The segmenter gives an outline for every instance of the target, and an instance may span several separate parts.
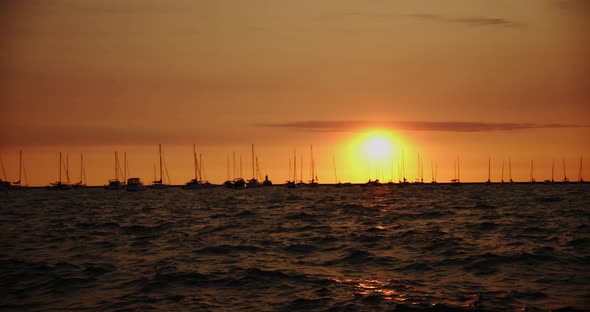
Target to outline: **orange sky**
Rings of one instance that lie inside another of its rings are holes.
[[[42,186],[57,178],[57,152],[69,153],[72,166],[79,166],[79,152],[85,152],[89,184],[104,184],[111,177],[113,150],[128,151],[131,172],[151,182],[158,143],[163,143],[172,182],[180,185],[192,176],[192,143],[203,155],[209,180],[221,183],[226,177],[226,157],[234,151],[243,155],[245,177],[250,176],[250,144],[255,143],[261,166],[276,183],[288,179],[288,160],[295,147],[303,153],[305,169],[309,166],[309,144],[313,144],[321,182],[334,182],[333,152],[340,181],[362,182],[370,175],[355,138],[372,128],[387,128],[406,152],[408,178],[414,180],[418,152],[425,159],[425,178],[430,179],[430,161],[437,162],[441,182],[453,178],[453,160],[460,155],[463,181],[486,180],[488,155],[492,157],[493,177],[499,178],[502,159],[512,158],[514,178],[528,181],[530,160],[534,159],[536,180],[549,178],[552,158],[556,158],[562,176],[561,157],[565,157],[569,177],[577,180],[580,155],[589,159],[590,75],[590,6],[586,0],[556,0],[356,1],[55,1],[3,1],[0,5],[0,111],[0,152],[9,180],[17,180],[18,149],[23,149],[30,183]],[[583,173],[590,180],[590,161]],[[72,173],[78,179],[78,167]]]

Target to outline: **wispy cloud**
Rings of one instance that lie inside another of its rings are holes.
[[[314,120],[312,121],[307,121],[280,123],[261,125],[269,127],[297,129],[303,130],[314,131],[342,132],[353,131],[359,128],[374,127],[389,127],[400,130],[411,131],[434,131],[457,132],[481,132],[504,131],[512,131],[532,129],[549,129],[589,127],[584,125],[576,125],[553,123],[549,124],[527,123],[496,123],[444,121],[445,122],[422,121],[388,121],[376,122],[348,120],[344,121],[328,121]]]
[[[194,129],[172,129],[168,130],[138,129],[132,128],[81,127],[41,126],[37,125],[31,127],[8,125],[2,125],[0,129],[0,147],[21,146],[90,145],[151,145],[160,143],[175,144],[188,144],[194,142],[199,142],[203,144],[224,144],[242,142],[248,140],[247,133],[234,132],[230,134]]]
[[[413,14],[408,14],[405,16],[421,20],[426,20],[438,22],[451,23],[461,24],[471,26],[492,26],[515,27],[519,27],[525,24],[503,18],[476,17],[466,17],[454,18],[442,16],[443,15],[424,13],[415,13]]]

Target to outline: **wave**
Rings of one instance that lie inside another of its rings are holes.
[[[349,248],[339,257],[325,262],[322,264],[326,266],[347,265],[392,265],[396,263],[396,259],[390,257],[382,256],[378,256],[372,253],[367,251],[354,248]]]

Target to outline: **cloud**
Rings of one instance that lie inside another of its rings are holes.
[[[197,142],[204,144],[228,144],[248,141],[247,133],[232,132],[228,133],[219,133],[215,131],[207,131],[195,129],[174,129],[170,130],[156,129],[140,129],[132,127],[124,128],[84,127],[73,126],[69,127],[42,125],[37,125],[28,127],[8,125],[0,126],[0,147],[21,146],[47,146],[64,145],[68,146],[83,145],[152,145],[160,143],[173,144],[187,144]]]
[[[346,121],[324,121],[316,120],[314,121],[308,121],[268,124],[262,126],[305,130],[312,131],[342,132],[353,131],[358,128],[375,127],[388,127],[400,130],[413,131],[433,131],[456,132],[481,132],[504,131],[513,131],[533,129],[549,129],[589,127],[582,125],[571,125],[555,123],[549,124],[525,123],[495,123],[473,122],[466,122],[446,121],[442,122],[422,121],[399,121],[401,122],[389,121],[376,122],[348,120]]]
[[[441,15],[425,13],[416,13],[412,14],[408,14],[405,16],[421,20],[426,20],[438,22],[451,23],[461,24],[471,26],[495,26],[512,27],[516,27],[523,26],[523,24],[517,22],[502,18],[473,17],[450,18]]]

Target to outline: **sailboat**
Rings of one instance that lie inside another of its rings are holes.
[[[246,182],[243,178],[243,173],[242,158],[240,154],[240,167],[239,176],[241,177],[236,178],[232,181],[233,187],[236,189],[243,189],[247,187],[247,183]],[[235,155],[234,157],[234,173],[235,171]]]
[[[151,186],[149,187],[152,189],[168,189],[169,185],[163,183],[163,171],[162,148],[160,143],[159,145],[159,171],[160,175],[158,180],[153,181]]]
[[[296,149],[294,150],[293,165],[293,179],[291,182],[290,178],[291,178],[289,173],[289,179],[286,183],[287,187],[290,188],[296,188],[297,186],[296,179],[297,181],[296,168],[296,160],[297,162],[296,153]],[[291,171],[291,162],[289,159],[289,171]]]
[[[408,182],[405,175],[405,154],[403,149],[402,148],[401,166],[401,170],[398,171],[401,172],[402,178],[402,180],[397,184],[400,186],[408,185],[409,184],[409,180]]]
[[[543,182],[548,183],[552,183],[556,182],[554,180],[555,162],[553,158],[552,161],[552,165],[551,180],[546,180]]]
[[[193,159],[195,175],[194,179],[191,180],[185,184],[184,188],[187,189],[199,189],[209,184],[208,182],[203,182],[202,177],[202,160],[200,163],[198,159],[197,160],[196,148],[195,150],[195,145],[193,143]]]
[[[247,181],[247,186],[248,188],[252,188],[261,187],[262,185],[257,178],[257,176],[255,168],[255,163],[257,166],[257,159],[255,156],[254,148],[254,144],[251,145],[252,161],[252,178]],[[266,180],[268,180],[268,178],[266,175]]]
[[[85,189],[86,187],[86,178],[85,174],[84,161],[83,154],[81,154],[80,163],[80,181],[72,185],[73,188],[76,189]]]
[[[414,183],[417,184],[423,184],[423,174],[422,165],[423,167],[422,159],[420,154],[418,154],[417,161],[417,174],[416,179]]]
[[[565,159],[564,157],[562,158],[563,164],[564,178],[562,182],[563,183],[569,183],[569,179],[567,178],[566,169],[565,163]]]
[[[135,192],[142,191],[146,188],[140,178],[136,177],[132,177],[127,179],[127,175],[131,175],[128,164],[126,154],[125,152],[124,157],[124,180],[126,181],[123,187],[125,191],[130,192]]]
[[[513,178],[512,180],[511,167],[511,159],[509,156],[509,162],[508,166],[509,170],[509,181],[510,183],[514,183]]]
[[[24,165],[24,161],[22,155],[22,150],[20,150],[19,153],[19,176],[18,181],[12,183],[11,188],[14,189],[23,189],[28,187],[28,181],[25,168]],[[25,180],[25,184],[23,186],[22,181],[22,175],[24,171]]]
[[[298,186],[304,186],[306,184],[303,180],[303,156],[300,156],[300,172],[299,181],[297,183]],[[296,170],[294,170],[295,172],[294,171],[295,176],[295,180],[297,180],[296,177]],[[295,162],[294,165],[296,166]],[[295,161],[296,163],[296,160]]]
[[[6,175],[5,168],[3,164],[1,157],[0,159],[0,164],[3,174],[4,180],[0,179],[0,191],[7,191],[11,188],[11,184],[8,180]]]
[[[314,186],[318,186],[318,182],[315,164],[315,161],[313,155],[313,145],[310,146],[311,156],[311,178],[309,182],[309,186],[316,187]]]
[[[583,160],[581,155],[580,158],[579,171],[578,182],[580,183],[584,183],[585,181],[583,179],[583,172],[582,168]]]
[[[461,183],[460,180],[460,172],[459,157],[457,157],[457,161],[455,163],[455,178],[451,180],[451,183],[455,185],[457,185]]]
[[[502,164],[501,179],[501,183],[505,183],[504,178],[504,171],[505,165],[505,161],[503,158]]]
[[[62,182],[62,164],[63,166],[62,158],[62,154],[60,151],[59,156],[59,180],[50,184],[47,188],[53,190],[67,190],[71,189],[71,184]],[[67,171],[66,170],[66,175],[68,175]]]
[[[105,185],[105,189],[110,190],[121,190],[123,187],[122,183],[119,179],[119,174],[120,170],[119,166],[120,166],[118,157],[118,153],[119,152],[115,151],[115,175],[114,179],[110,179],[108,185]]]
[[[491,157],[489,157],[488,160],[488,178],[486,182],[486,184],[491,184]]]
[[[534,165],[533,160],[531,160],[530,177],[530,183],[535,183],[536,181],[534,177]]]
[[[437,184],[437,164],[435,164],[435,168],[433,171],[433,164],[431,160],[431,179],[432,179],[431,183],[433,184]]]
[[[337,175],[336,167],[335,162],[335,157],[333,151],[332,154],[333,168],[335,180],[335,186],[340,187],[342,184],[338,178]],[[393,167],[393,164],[392,165]],[[393,173],[393,170],[392,171]],[[393,174],[392,175],[393,177]]]
[[[227,178],[223,185],[224,186],[228,188],[233,188],[233,183],[231,179],[230,172],[230,163],[229,156],[227,156]],[[234,178],[235,176],[235,152],[234,154]]]

